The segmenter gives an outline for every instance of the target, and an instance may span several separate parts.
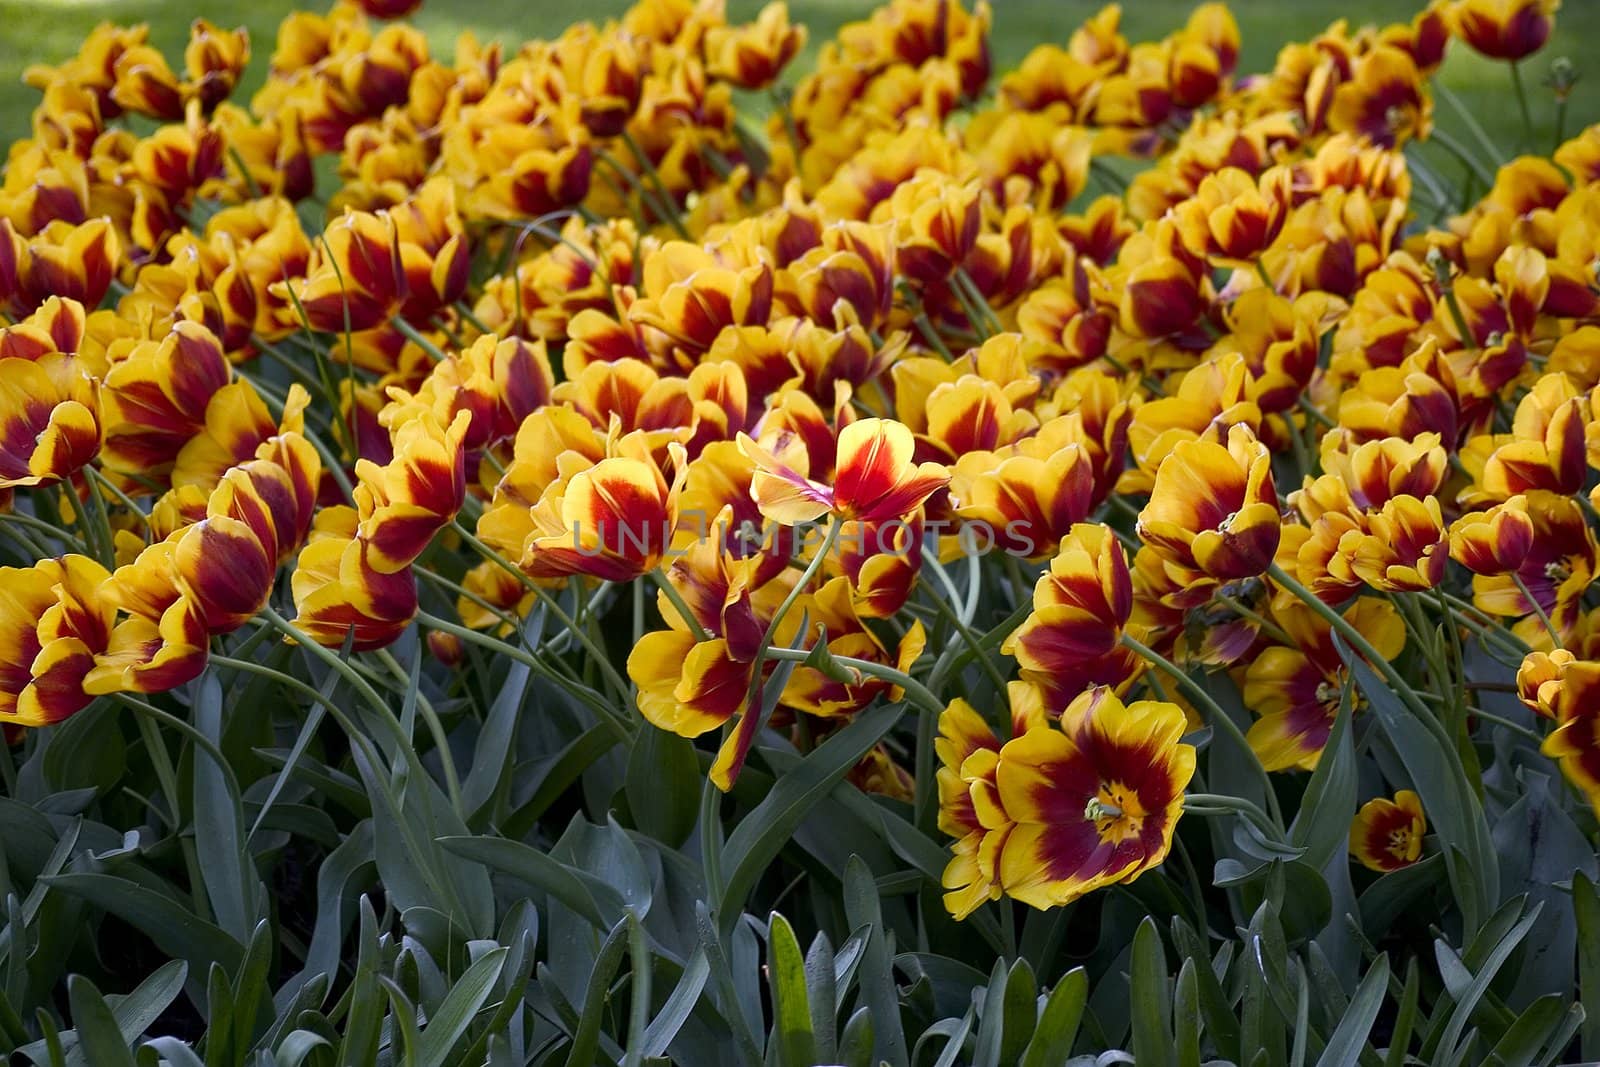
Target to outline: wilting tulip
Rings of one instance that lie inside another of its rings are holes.
[[[1186,716],[1177,704],[1141,700],[1128,706],[1104,688],[1085,692],[1062,713],[1058,728],[1034,728],[1001,747],[994,776],[997,803],[1014,826],[1001,847],[998,866],[1001,886],[1008,895],[1038,908],[1058,907],[1105,885],[1131,881],[1164,860],[1183,806],[1183,791],[1195,770],[1195,749],[1179,741],[1186,729]]]
[[[1352,820],[1349,833],[1349,848],[1353,857],[1364,866],[1372,870],[1385,873],[1411,865],[1419,859],[1427,826],[1419,795],[1409,789],[1396,792],[1394,799],[1376,798],[1363,805]]]
[[[1244,426],[1235,426],[1228,432],[1227,446],[1204,440],[1180,442],[1158,469],[1150,501],[1140,514],[1138,525],[1141,537],[1168,560],[1226,582],[1261,575],[1273,560],[1280,538],[1280,517],[1267,448]]]

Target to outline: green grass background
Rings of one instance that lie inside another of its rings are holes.
[[[86,32],[100,21],[149,22],[154,42],[178,62],[190,20],[201,16],[223,25],[249,27],[255,51],[248,91],[262,78],[279,19],[297,5],[290,0],[0,0],[0,134],[7,142],[24,134],[37,94],[19,81],[30,62],[58,62],[77,48]],[[451,55],[455,34],[465,30],[513,44],[529,37],[553,35],[573,20],[605,18],[625,10],[626,0],[427,0],[415,18],[442,55]],[[1306,38],[1342,16],[1353,23],[1397,21],[1422,5],[1391,0],[1238,0],[1232,5],[1243,37],[1242,71],[1269,70],[1278,49],[1286,41]],[[1548,150],[1554,110],[1551,95],[1542,83],[1552,58],[1565,55],[1583,72],[1569,110],[1568,132],[1600,120],[1600,0],[1567,0],[1547,49],[1524,63],[1524,75],[1540,132],[1525,145]],[[1523,139],[1522,124],[1506,67],[1476,57],[1457,43],[1442,73],[1443,81],[1501,145],[1511,149]],[[1065,41],[1075,26],[1101,5],[1073,0],[995,0],[993,48],[998,69],[1013,66],[1034,44]],[[790,0],[791,17],[812,27],[811,46],[795,65],[803,70],[818,42],[827,39],[842,22],[861,17],[874,6],[869,0]],[[1155,39],[1181,25],[1194,0],[1125,0],[1123,30],[1132,40]],[[1447,101],[1437,104],[1437,118],[1447,129],[1464,133],[1464,123]],[[763,0],[729,0],[730,17],[747,18],[759,9]]]

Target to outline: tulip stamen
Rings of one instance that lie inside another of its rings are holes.
[[[1106,802],[1095,796],[1088,799],[1084,812],[1085,820],[1097,822],[1103,819],[1118,819],[1124,815],[1123,809],[1115,805]]]

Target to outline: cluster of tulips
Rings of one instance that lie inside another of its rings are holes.
[[[806,37],[776,2],[747,25],[729,25],[719,0],[640,0],[623,18],[509,50],[463,38],[447,61],[388,4],[345,1],[283,21],[263,86],[246,107],[229,101],[252,50],[246,35],[195,22],[180,73],[134,28],[100,27],[68,62],[27,72],[42,95],[28,138],[11,146],[0,192],[0,534],[32,565],[0,570],[0,721],[28,728],[58,723],[98,698],[182,687],[262,630],[359,659],[417,626],[448,670],[497,651],[543,665],[617,729],[721,736],[710,778],[729,789],[763,730],[807,750],[876,700],[904,701],[934,756],[880,744],[853,774],[860,787],[905,798],[935,778],[939,825],[954,840],[945,901],[957,917],[1002,894],[1048,908],[1162,863],[1196,771],[1195,731],[1238,732],[1264,774],[1314,769],[1364,660],[1416,715],[1462,739],[1495,724],[1477,713],[1483,691],[1516,692],[1569,783],[1600,804],[1600,490],[1600,126],[1487,174],[1480,200],[1454,213],[1414,144],[1433,134],[1431,76],[1454,41],[1515,66],[1548,38],[1555,0],[1437,0],[1406,24],[1327,32],[1283,49],[1267,74],[1238,76],[1239,33],[1226,7],[1207,3],[1167,39],[1130,44],[1113,5],[999,77],[991,69],[987,3],[893,0],[822,46],[813,71],[777,87]],[[1363,806],[1350,837],[1356,860],[1382,871],[1418,860],[1427,826],[1415,792]],[[621,671],[588,624],[632,582],[640,628]],[[535,606],[561,616],[578,660],[518,644]],[[1254,721],[1241,731],[1196,676],[1234,684]],[[936,622],[955,644],[928,648]]]

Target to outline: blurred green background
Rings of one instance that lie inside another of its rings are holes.
[[[255,52],[247,93],[260,81],[280,18],[298,5],[291,0],[0,0],[0,134],[7,142],[24,134],[36,94],[19,81],[30,62],[56,62],[75,51],[86,32],[100,21],[149,22],[155,44],[168,52],[177,67],[190,20],[201,16],[226,26],[246,25],[250,30]],[[464,30],[512,44],[530,37],[553,35],[574,19],[602,19],[625,10],[626,0],[428,0],[414,18],[445,57],[452,53],[454,36]],[[1237,0],[1232,4],[1243,38],[1242,72],[1269,70],[1278,49],[1286,41],[1308,37],[1340,17],[1357,24],[1407,19],[1422,4],[1379,0]],[[1547,48],[1523,64],[1539,135],[1522,146],[1548,152],[1554,111],[1550,92],[1543,84],[1553,58],[1567,55],[1583,75],[1570,104],[1568,132],[1600,120],[1600,61],[1594,46],[1600,39],[1600,0],[1566,0]],[[1441,77],[1498,143],[1511,150],[1523,137],[1522,124],[1506,67],[1484,60],[1455,43]],[[1036,43],[1065,41],[1074,27],[1101,5],[1070,0],[995,0],[994,53],[998,69],[1011,67]],[[831,36],[841,23],[861,17],[874,6],[870,0],[790,0],[791,17],[811,27],[811,44],[795,65],[803,70],[817,44]],[[1131,0],[1124,4],[1123,31],[1133,41],[1157,38],[1180,26],[1195,0]],[[1464,134],[1466,125],[1448,101],[1438,101],[1437,119],[1447,130]],[[753,16],[764,0],[728,0],[730,18]]]

